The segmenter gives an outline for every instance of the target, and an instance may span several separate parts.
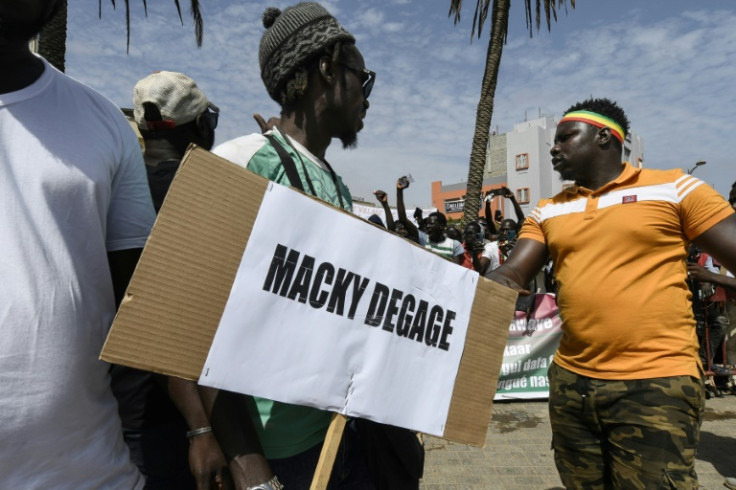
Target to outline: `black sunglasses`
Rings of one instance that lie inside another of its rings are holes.
[[[215,130],[218,124],[219,112],[214,112],[209,107],[206,111],[201,114],[202,119],[208,124],[211,129]]]
[[[363,75],[362,87],[363,89],[363,95],[365,99],[368,99],[373,87],[374,83],[375,83],[376,73],[372,71],[365,68],[360,68],[350,64],[341,61],[340,64],[351,70],[355,72]]]

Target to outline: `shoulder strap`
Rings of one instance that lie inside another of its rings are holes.
[[[292,186],[304,192],[304,187],[300,178],[293,160],[276,138],[269,134],[264,134],[275,150],[280,158],[286,174]]]

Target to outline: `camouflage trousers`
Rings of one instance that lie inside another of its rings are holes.
[[[689,376],[678,376],[650,379],[617,381],[593,379],[577,375],[552,363],[549,370],[550,390],[549,405],[555,463],[566,489],[698,489],[697,477],[694,467],[695,454],[705,405],[703,380]]]

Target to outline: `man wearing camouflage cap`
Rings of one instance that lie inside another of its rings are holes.
[[[215,148],[214,152],[275,182],[298,188],[331,204],[347,210],[353,209],[349,190],[325,159],[325,153],[333,138],[339,138],[345,148],[354,147],[369,105],[368,99],[376,74],[366,69],[362,55],[355,45],[355,39],[318,3],[304,2],[280,11],[274,8],[267,9],[263,16],[265,31],[260,43],[259,58],[262,79],[269,95],[281,106],[280,120],[271,130],[234,139]],[[288,488],[308,488],[332,414],[323,411],[255,398],[255,404],[248,405],[256,436],[243,437],[251,442],[234,449],[221,440],[228,457],[234,458],[230,465],[234,478],[248,488],[281,488],[279,480]],[[338,454],[331,482],[338,488],[372,488],[363,463],[348,433],[343,440],[342,454]],[[213,412],[213,425],[219,438],[224,431],[231,441],[233,420],[224,420],[225,429],[218,430],[218,414]],[[221,393],[215,406],[224,405],[223,399],[233,395]],[[266,459],[254,452],[259,444]]]

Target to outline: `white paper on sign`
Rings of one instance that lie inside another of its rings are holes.
[[[263,200],[200,379],[200,384],[286,402],[324,409],[441,436],[444,430],[475,293],[477,274],[418,248],[403,239],[326,206],[278,184],[271,184]]]

